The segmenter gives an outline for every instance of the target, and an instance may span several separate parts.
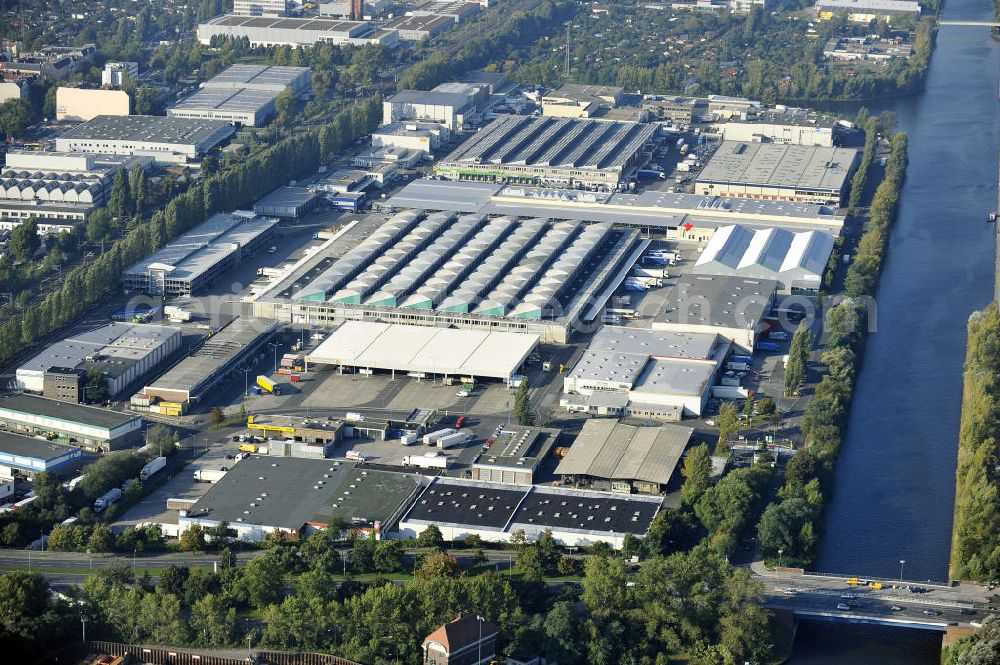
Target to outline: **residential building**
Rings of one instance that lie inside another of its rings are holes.
[[[233,5],[233,13],[238,15],[255,16],[283,16],[286,12],[286,0],[234,0]]]
[[[106,62],[102,73],[102,86],[120,88],[128,77],[134,82],[138,80],[138,63],[134,62]]]
[[[485,665],[493,662],[497,654],[497,642],[499,635],[499,628],[491,622],[478,615],[466,614],[440,627],[425,638],[422,644],[423,654],[423,665]]]

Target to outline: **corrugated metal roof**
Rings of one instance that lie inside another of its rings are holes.
[[[628,480],[667,484],[693,432],[692,428],[673,425],[665,425],[658,427],[637,427],[603,419],[594,419],[586,421],[580,434],[556,469],[556,474],[582,476],[611,480]]]

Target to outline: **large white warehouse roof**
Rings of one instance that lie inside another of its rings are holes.
[[[763,279],[773,279],[780,282],[785,289],[797,288],[818,289],[825,267],[833,248],[834,238],[827,234],[815,231],[795,232],[777,228],[753,229],[738,225],[731,225],[717,229],[691,272],[703,274],[727,275]]]
[[[537,345],[540,337],[531,334],[436,328],[375,322],[349,321],[344,323],[306,358],[311,363],[342,365],[365,368],[504,379],[509,379]]]

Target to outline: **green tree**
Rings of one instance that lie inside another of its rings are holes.
[[[694,505],[711,484],[710,478],[712,467],[711,457],[707,445],[701,444],[689,450],[682,469],[682,475],[685,479],[681,489],[682,500],[689,505]]]
[[[379,540],[374,548],[373,559],[374,567],[377,572],[388,573],[398,572],[402,569],[404,549],[402,541],[395,539]]]
[[[434,524],[430,524],[416,537],[415,544],[419,547],[424,547],[438,549],[444,549],[444,540],[439,527]]]
[[[296,101],[295,94],[291,88],[287,88],[275,99],[275,109],[278,115],[278,122],[282,125],[288,125],[292,123],[295,115]]]
[[[225,423],[226,419],[225,415],[220,407],[216,406],[211,409],[210,414],[210,419],[213,425],[219,426]]]
[[[739,429],[739,413],[735,404],[731,402],[726,402],[720,408],[717,423],[719,434],[716,449],[716,454],[725,454],[728,452],[730,443],[737,434]]]
[[[795,333],[789,349],[788,360],[785,367],[785,392],[790,395],[797,394],[798,389],[805,383],[807,375],[807,368],[812,346],[812,334],[804,320],[799,326]]]
[[[129,216],[131,210],[132,200],[131,194],[129,190],[129,181],[128,174],[124,168],[120,168],[116,172],[108,202],[107,207],[110,213],[117,217]]]
[[[242,576],[239,582],[239,595],[250,605],[258,609],[262,609],[268,605],[279,601],[284,596],[282,581],[282,567],[277,557],[270,552],[264,555],[254,558],[244,567]]]
[[[34,218],[30,218],[15,227],[11,233],[9,245],[10,250],[19,262],[30,262],[40,247],[41,243],[38,233],[38,226],[37,222]]]
[[[534,415],[531,409],[528,379],[524,377],[515,391],[513,410],[514,416],[519,425],[532,425],[534,422]]]
[[[86,402],[93,403],[102,403],[107,401],[109,396],[107,388],[107,381],[101,369],[97,367],[92,367],[87,370],[85,389]]]
[[[759,414],[763,416],[772,416],[776,411],[776,405],[773,399],[765,397],[757,402],[757,409]]]
[[[201,526],[196,524],[182,532],[179,541],[180,549],[187,552],[194,551],[203,551],[207,548],[207,543],[204,531]]]
[[[459,569],[457,560],[454,557],[443,552],[435,552],[426,557],[421,565],[415,570],[415,575],[418,579],[425,580],[430,580],[444,578],[451,578],[456,576]]]
[[[198,598],[191,608],[190,617],[190,623],[195,643],[199,645],[217,647],[232,644],[236,635],[238,626],[235,609],[226,605],[222,598],[210,593]]]

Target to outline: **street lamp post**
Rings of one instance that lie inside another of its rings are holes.
[[[276,373],[278,368],[277,361],[277,350],[281,343],[273,342],[269,342],[268,345],[272,347],[274,356],[274,368],[273,372]]]
[[[83,614],[81,614],[82,634],[82,642],[86,645],[86,616]]]
[[[478,615],[476,616],[479,629],[478,655],[477,665],[480,665],[482,662],[482,624],[484,620],[482,616]]]
[[[903,572],[905,563],[905,559],[901,559],[899,560],[900,568],[900,573],[899,578],[900,584],[902,584],[903,578]]]
[[[780,548],[777,550],[779,555],[778,566],[776,569],[776,572],[779,585],[780,587],[780,573],[781,565],[782,561],[783,549]]]

